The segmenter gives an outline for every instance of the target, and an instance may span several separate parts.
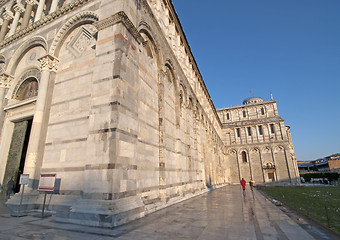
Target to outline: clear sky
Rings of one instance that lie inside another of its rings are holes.
[[[290,126],[297,160],[312,160],[340,152],[340,0],[179,0],[172,0],[196,61],[216,108],[241,105],[245,98],[256,96],[269,100],[271,91],[277,103],[280,116],[285,119],[285,123]]]

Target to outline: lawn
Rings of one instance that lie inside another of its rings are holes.
[[[330,228],[339,233],[340,233],[340,185],[336,186],[328,186],[312,186],[290,187],[262,187],[261,190],[272,196],[274,198],[284,203],[295,210],[299,211],[327,227],[330,225]],[[327,217],[327,212],[328,214],[328,220]]]

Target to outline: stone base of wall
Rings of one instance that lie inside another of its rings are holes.
[[[181,196],[172,196],[167,202],[159,201],[144,202],[140,196],[133,196],[115,200],[105,200],[83,199],[78,196],[68,195],[48,194],[46,200],[45,212],[55,214],[56,216],[55,220],[58,222],[68,223],[98,227],[103,227],[110,228],[118,226],[143,217],[148,214],[172,205],[200,195],[213,189],[225,186],[227,184],[223,184],[208,189],[208,188]],[[7,207],[10,209],[12,215],[18,215],[18,213],[24,213],[41,212],[45,195],[37,192],[23,195],[23,200],[20,208],[20,201],[21,195],[19,192],[6,202]]]

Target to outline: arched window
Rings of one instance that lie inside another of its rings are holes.
[[[20,86],[16,94],[15,98],[21,101],[24,100],[34,97],[38,95],[38,83],[37,79],[33,77],[30,77],[24,81]]]
[[[242,160],[245,164],[247,161],[247,155],[245,151],[242,151],[241,155],[242,153]]]
[[[264,115],[265,113],[263,106],[261,109],[261,115]]]
[[[226,114],[227,120],[231,119],[230,118],[230,117],[229,113]]]

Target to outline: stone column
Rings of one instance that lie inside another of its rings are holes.
[[[8,27],[9,23],[9,22],[13,17],[13,13],[7,10],[3,13],[3,22],[0,32],[0,41],[1,43],[4,39],[7,32]]]
[[[5,100],[6,92],[7,89],[10,88],[11,84],[13,80],[13,78],[12,76],[5,73],[2,73],[0,76],[0,128],[1,130],[3,125],[4,119],[4,111],[3,109]]]
[[[20,16],[20,14],[24,12],[25,11],[23,5],[19,4],[16,4],[13,8],[15,12],[14,18],[9,32],[8,36],[12,36],[16,31],[18,24]]]
[[[45,4],[45,0],[40,0],[38,6],[36,13],[36,15],[34,21],[35,22],[39,21],[40,20],[43,13],[43,9]]]
[[[51,5],[50,12],[51,13],[56,11],[58,6],[58,1],[60,0],[53,0]]]
[[[38,3],[35,1],[37,0],[26,0],[26,7],[25,12],[22,23],[21,28],[22,29],[26,28],[28,26],[32,11],[33,6]]]
[[[40,172],[40,168],[42,163],[42,158],[43,156],[39,150],[42,151],[41,147],[44,145],[43,137],[44,135],[43,130],[42,132],[44,122],[46,115],[46,103],[48,94],[48,90],[51,72],[56,72],[57,68],[58,60],[54,57],[50,55],[47,55],[37,60],[41,63],[41,78],[39,82],[39,86],[37,99],[35,109],[31,132],[29,142],[24,169],[24,173],[29,174],[29,183],[28,187],[34,190],[37,186],[38,181]]]

